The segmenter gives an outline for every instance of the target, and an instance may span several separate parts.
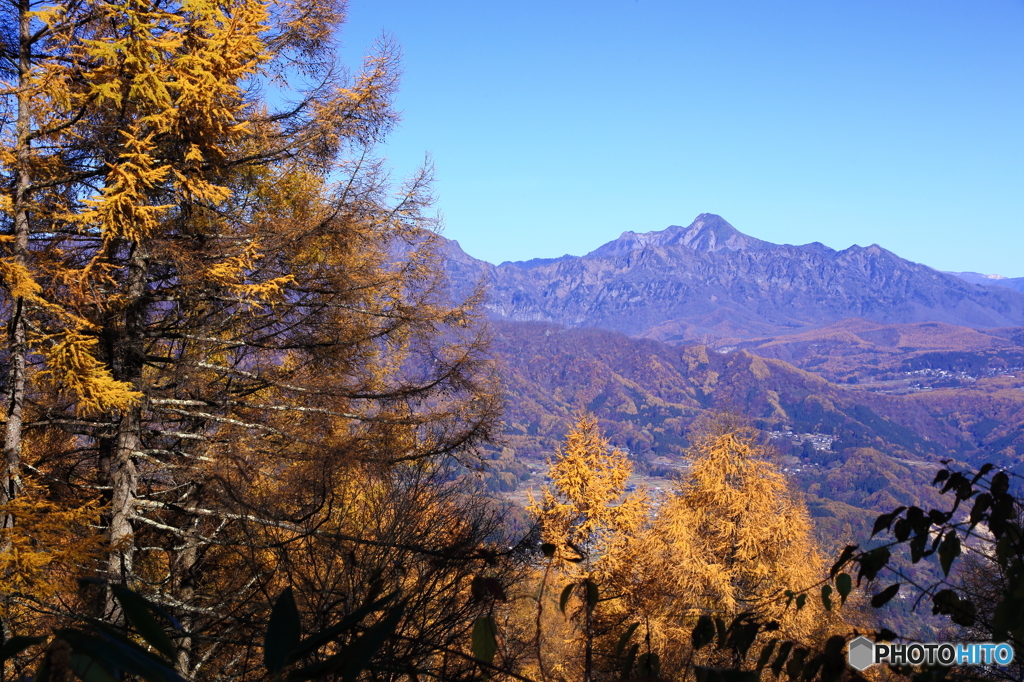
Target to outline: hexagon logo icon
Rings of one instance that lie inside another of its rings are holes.
[[[863,636],[859,636],[848,643],[848,662],[851,667],[859,671],[866,669],[873,664],[874,654],[874,642]]]

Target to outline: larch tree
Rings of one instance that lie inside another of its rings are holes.
[[[703,615],[730,620],[745,612],[764,622],[774,620],[781,624],[780,636],[798,639],[816,639],[841,621],[825,612],[818,600],[801,601],[799,610],[785,594],[809,589],[824,578],[824,562],[813,541],[810,517],[800,501],[795,499],[784,476],[771,461],[770,452],[756,441],[756,433],[728,415],[705,425],[693,439],[688,472],[664,500],[653,523],[657,549],[651,553],[656,576],[648,586],[656,600],[654,610],[667,632],[686,633],[693,627],[697,617]],[[677,652],[676,659],[689,653]]]
[[[595,674],[595,639],[608,627],[597,608],[599,603],[621,597],[618,592],[629,589],[629,585],[619,583],[616,578],[630,572],[639,559],[636,553],[650,511],[646,493],[625,491],[633,468],[625,452],[611,447],[601,434],[595,415],[583,414],[578,419],[549,463],[550,482],[539,500],[532,500],[528,509],[539,521],[543,540],[548,546],[557,579],[565,581],[559,601],[564,612],[569,596],[576,593],[580,606],[578,610],[583,680],[589,682]],[[546,574],[538,597],[537,656],[541,674],[545,674],[540,630],[545,600],[544,590],[551,576]],[[558,666],[563,673],[572,668],[571,654],[564,652]]]
[[[549,463],[550,483],[529,508],[539,522],[546,559],[525,596],[537,599],[532,614],[510,605],[506,631],[518,649],[531,652],[521,668],[523,673],[544,679],[693,679],[709,672],[696,667],[707,666],[758,676],[771,674],[764,652],[780,654],[779,666],[791,655],[798,663],[808,656],[821,669],[820,651],[832,651],[854,625],[864,625],[858,613],[838,609],[839,600],[831,601],[825,564],[813,540],[810,516],[772,460],[772,450],[735,414],[719,414],[696,426],[688,461],[671,491],[650,500],[646,493],[626,493],[631,468],[625,453],[610,448],[592,416],[581,416]],[[567,620],[557,618],[557,610],[573,615]],[[763,659],[756,669],[750,653]]]
[[[249,639],[289,576],[279,566],[302,567],[290,553],[366,546],[442,552],[475,542],[469,530],[426,539],[422,532],[361,535],[359,504],[348,504],[353,480],[394,482],[397,470],[422,473],[444,458],[459,457],[490,434],[499,406],[474,305],[448,301],[430,218],[427,170],[393,193],[372,150],[397,120],[390,101],[398,80],[394,48],[383,44],[351,78],[334,64],[333,40],[344,13],[342,4],[248,0],[148,0],[23,3],[3,17],[5,178],[2,301],[8,326],[3,503],[16,498],[24,461],[48,496],[87,511],[101,504],[104,548],[91,569],[81,559],[68,567],[141,590],[177,615],[190,636],[179,640],[178,669],[193,674],[217,661],[235,661],[229,674],[246,676],[252,659],[224,643]],[[85,598],[100,618],[120,618],[108,589],[55,602],[25,589],[6,596],[56,617]],[[398,507],[408,486],[398,486],[387,499]],[[306,87],[289,86],[287,76],[296,72]]]

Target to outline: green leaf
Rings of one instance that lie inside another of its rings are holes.
[[[71,644],[73,653],[85,654],[109,666],[140,677],[151,682],[185,682],[170,666],[167,661],[125,638],[103,631],[102,638],[73,629],[57,630],[56,636]]]
[[[852,579],[850,575],[846,573],[842,573],[835,577],[835,581],[836,589],[840,596],[841,604],[844,604],[852,590]]]
[[[985,512],[988,510],[992,502],[992,496],[988,493],[982,493],[976,497],[970,513],[970,522],[972,528],[984,519]]]
[[[929,537],[927,533],[919,533],[910,540],[909,545],[911,552],[911,557],[912,563],[916,563],[926,556],[925,548]],[[936,537],[936,541],[938,541],[939,537]]]
[[[404,614],[405,603],[401,603],[393,609],[380,621],[367,629],[366,633],[334,655],[299,670],[292,670],[285,679],[291,682],[299,682],[329,677],[337,678],[341,682],[351,682],[358,678],[362,672],[372,667],[370,663],[396,629]]]
[[[488,591],[494,599],[504,602],[507,601],[507,595],[501,583],[498,579],[491,577],[485,578],[485,585]]]
[[[904,542],[909,536],[912,529],[912,523],[907,519],[903,518],[896,521],[893,527],[892,531],[897,541]]]
[[[982,466],[972,479],[971,483],[974,484],[992,470],[994,464],[990,463],[986,463],[982,465]]]
[[[497,635],[495,622],[492,616],[488,615],[479,617],[475,621],[472,633],[472,650],[474,657],[488,664],[492,664],[497,648]]]
[[[942,615],[948,615],[954,623],[968,627],[974,624],[976,617],[976,607],[972,602],[966,599],[962,599],[951,589],[942,589],[933,596],[933,614]],[[995,610],[992,621],[992,628],[993,636],[998,639],[1005,632],[1002,627],[1002,617],[1008,612],[1004,609],[1009,599],[1000,603]],[[1010,611],[1016,606],[1012,604]]]
[[[264,664],[272,677],[278,675],[284,668],[291,653],[301,641],[300,618],[291,586],[285,588],[274,603],[264,639]]]
[[[474,600],[480,600],[491,597],[499,601],[507,601],[507,596],[499,580],[495,578],[477,575],[472,579],[471,586],[471,595]]]
[[[624,658],[624,662],[621,671],[621,678],[624,680],[628,679],[635,663],[639,649],[640,644],[636,643],[630,646]]]
[[[46,637],[23,636],[19,635],[6,640],[0,648],[0,664],[28,648],[34,645],[47,641]]]
[[[786,665],[786,670],[787,674],[791,680],[795,680],[800,676],[804,669],[806,656],[810,653],[809,649],[802,647],[797,647],[792,653],[789,660]]]
[[[175,646],[153,615],[153,605],[146,599],[137,593],[119,585],[112,585],[111,589],[121,606],[125,616],[143,639],[161,653],[170,661],[175,660],[177,651]]]
[[[642,679],[647,679],[652,680],[658,678],[660,673],[660,659],[657,653],[650,652],[641,655],[637,661],[637,668],[638,676]]]
[[[991,623],[991,630],[994,638],[1001,640],[1009,639],[1010,633],[1014,633],[1022,625],[1022,612],[1024,612],[1024,599],[1010,595],[1005,595],[993,612]]]
[[[894,520],[907,507],[901,506],[891,512],[878,516],[874,524],[871,536],[872,537],[884,529],[888,529]]]
[[[870,603],[873,608],[879,608],[890,601],[899,591],[901,583],[896,583],[889,586],[879,593],[873,596]]]
[[[564,587],[559,599],[559,605],[560,611],[564,614],[567,603],[576,584],[574,583],[569,583]]]
[[[950,530],[946,535],[939,547],[938,552],[941,566],[944,572],[944,575],[948,577],[953,562],[961,553],[961,544],[955,531]]]
[[[953,623],[966,627],[970,627],[975,624],[977,613],[974,603],[966,599],[961,599],[958,605],[949,616]],[[1018,607],[1023,606],[1018,603]],[[1018,617],[1020,612],[1018,611]]]
[[[782,643],[778,653],[770,668],[774,676],[777,677],[781,674],[782,669],[787,660],[795,643],[787,641]]]
[[[822,603],[826,610],[831,611],[832,607],[832,601],[831,596],[833,589],[830,585],[826,584],[821,587],[821,599]]]
[[[721,649],[725,647],[727,642],[729,631],[723,619],[717,616],[714,620],[717,636],[717,648]]]
[[[691,642],[694,650],[698,650],[710,643],[714,639],[716,631],[714,622],[710,616],[706,615],[701,615],[698,620],[696,625],[691,633]]]
[[[381,610],[397,596],[393,593],[374,601],[367,601],[338,623],[320,632],[314,634],[303,640],[297,645],[293,647],[285,665],[293,663],[315,652],[328,643],[337,639],[344,633],[353,629],[369,614]]]
[[[761,624],[756,620],[750,620],[738,618],[729,626],[731,630],[729,644],[732,649],[737,652],[740,661],[745,659],[750,648],[753,644],[761,628]]]
[[[757,662],[756,669],[759,672],[766,666],[777,646],[777,640],[772,640],[763,647]]]
[[[805,666],[801,673],[802,679],[806,682],[813,680],[821,668],[824,662],[824,656],[819,654],[819,655],[813,657]]]
[[[622,634],[617,642],[614,652],[614,656],[616,657],[620,656],[629,640],[638,628],[640,624],[639,622],[631,624],[623,634]]]
[[[880,570],[886,565],[891,555],[887,547],[879,547],[861,556],[858,561],[860,565],[858,576],[858,585],[862,576],[865,577],[868,581],[872,581]]]
[[[822,663],[819,682],[838,682],[843,678],[847,668],[847,658],[845,652],[848,638],[840,635],[834,635],[827,640],[822,655]]]

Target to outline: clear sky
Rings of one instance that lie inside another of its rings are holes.
[[[877,243],[904,257],[942,269],[1024,276],[1024,0],[431,0],[351,0],[340,58],[353,67],[384,32],[403,48],[403,84],[395,102],[404,119],[383,150],[398,176],[408,173],[430,153],[436,168],[436,191],[447,237],[458,240],[469,254],[492,262],[585,253],[629,230],[642,232],[690,222],[701,212],[717,213],[748,235],[779,243],[822,242],[836,249]]]

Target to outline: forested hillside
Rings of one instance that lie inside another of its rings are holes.
[[[926,503],[919,496],[943,458],[975,465],[992,460],[1015,468],[1024,456],[1024,390],[1024,375],[982,377],[962,387],[911,392],[901,396],[872,391],[870,386],[832,382],[780,360],[759,357],[746,350],[716,350],[703,346],[673,346],[599,329],[572,329],[548,324],[493,321],[494,349],[505,380],[507,395],[505,448],[495,451],[488,483],[493,489],[509,491],[538,484],[539,463],[555,446],[580,409],[594,412],[613,445],[627,450],[640,472],[670,479],[685,465],[691,427],[701,415],[725,409],[746,415],[770,442],[787,471],[805,492],[823,536],[832,537],[856,516],[855,530],[876,512],[900,504]]]

